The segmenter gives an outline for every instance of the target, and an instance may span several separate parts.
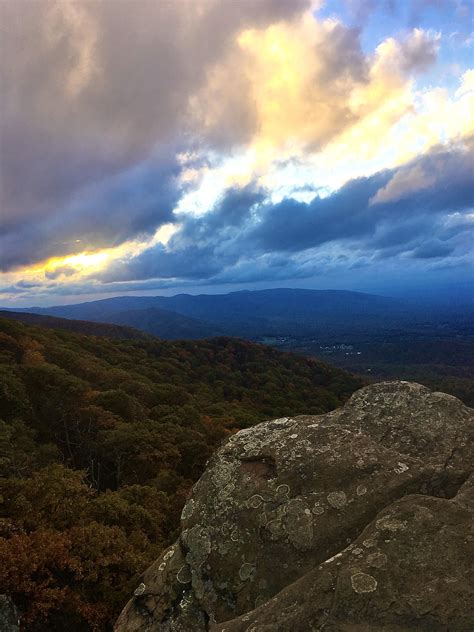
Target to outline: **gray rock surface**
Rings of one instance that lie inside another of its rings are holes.
[[[312,570],[258,608],[232,621],[211,626],[211,632],[307,632],[308,630],[378,632],[387,631],[472,632],[474,622],[474,591],[473,512],[464,503],[461,493],[451,500],[422,495],[409,495],[395,502],[378,514],[354,542],[343,551]]]
[[[324,415],[273,420],[235,434],[216,452],[183,509],[181,537],[142,577],[142,583],[116,623],[117,632],[147,631],[180,632],[261,632],[334,631],[474,630],[472,505],[469,478],[472,471],[474,413],[457,399],[413,383],[393,382],[369,386],[355,393],[344,407]]]
[[[13,603],[9,597],[5,595],[0,595],[0,632],[20,632],[20,627],[19,620],[17,611]]]

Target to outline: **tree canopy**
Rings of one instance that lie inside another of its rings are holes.
[[[269,418],[301,414],[318,414],[337,407],[362,384],[358,378],[319,362],[236,339],[222,338],[200,341],[118,340],[30,326],[0,318],[0,560],[0,593],[10,594],[22,614],[24,629],[39,632],[64,629],[66,625],[73,630],[106,630],[135,587],[140,574],[176,535],[181,508],[192,483],[199,477],[214,448],[231,433]]]

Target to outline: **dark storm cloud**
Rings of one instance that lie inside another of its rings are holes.
[[[57,213],[45,217],[40,216],[14,226],[3,224],[0,236],[0,267],[5,270],[51,257],[65,255],[102,247],[117,245],[131,238],[152,233],[156,227],[173,219],[172,212],[180,194],[175,178],[179,173],[179,166],[170,159],[155,158],[124,173],[109,177],[98,184],[85,188]]]
[[[182,229],[172,237],[167,246],[159,245],[145,251],[134,259],[114,264],[100,277],[103,282],[129,281],[156,278],[207,280],[230,282],[308,276],[334,265],[353,266],[367,265],[371,261],[402,255],[421,260],[451,256],[458,249],[466,249],[467,235],[472,226],[464,212],[474,207],[474,193],[472,185],[472,151],[454,147],[450,150],[434,151],[402,168],[351,181],[327,198],[316,196],[309,204],[286,198],[276,205],[264,200],[263,192],[248,187],[241,190],[231,189],[211,212],[199,218],[182,217]],[[391,185],[399,183],[397,191]]]
[[[181,230],[172,238],[166,247],[160,244],[148,249],[133,259],[114,263],[100,278],[105,281],[145,279],[154,277],[167,278],[203,279],[212,277],[220,272],[222,268],[236,261],[240,246],[240,236],[248,227],[251,222],[252,212],[264,199],[264,193],[250,186],[242,189],[230,189],[215,208],[201,217],[184,217]]]
[[[307,0],[266,0],[223,3],[219,0],[209,0],[204,3],[184,2],[121,2],[119,10],[115,2],[23,2],[4,0],[0,7],[2,46],[0,64],[2,92],[0,125],[2,174],[1,201],[1,226],[6,241],[0,245],[3,268],[36,261],[45,256],[72,252],[63,243],[78,238],[97,247],[157,226],[169,212],[155,211],[159,200],[150,201],[148,210],[140,203],[137,217],[128,217],[134,210],[125,206],[116,213],[116,199],[88,199],[90,187],[106,188],[108,180],[147,160],[159,146],[179,145],[185,134],[189,145],[189,104],[192,96],[206,80],[207,74],[235,42],[235,35],[247,26],[262,27],[279,20],[290,19],[308,6]],[[255,125],[252,109],[241,103],[244,113],[239,125],[222,130],[228,143],[241,142]],[[84,221],[71,207],[84,205]],[[175,156],[169,152],[169,170],[174,168]],[[99,210],[95,203],[102,202],[111,204]],[[44,240],[60,244],[56,250]],[[86,191],[81,202],[76,201],[85,187]],[[94,229],[98,235],[97,243],[91,239]]]
[[[275,205],[267,205],[263,210],[260,223],[253,233],[254,238],[264,251],[276,250],[280,251],[297,252],[334,240],[358,237],[372,232],[378,222],[374,217],[374,211],[368,207],[368,200],[388,179],[388,174],[383,173],[369,178],[364,178],[351,181],[340,190],[326,198],[316,197],[309,203],[299,202],[293,199],[286,199]]]
[[[436,221],[435,214],[448,213],[471,208],[474,204],[474,189],[472,185],[473,161],[473,151],[459,148],[452,151],[435,151],[414,161],[406,167],[351,181],[334,194],[324,199],[317,197],[307,204],[291,200],[283,200],[280,204],[264,207],[261,222],[253,234],[263,250],[299,251],[331,241],[365,238],[368,244],[373,245],[369,238],[374,237],[373,243],[381,247],[391,245],[390,240],[398,241],[405,230],[413,235],[425,232],[428,224]],[[416,179],[409,178],[411,173],[428,174],[429,179],[417,183]],[[391,183],[397,181],[399,185],[398,191],[392,191]],[[385,244],[380,241],[380,232],[384,235]],[[403,191],[403,183],[410,187]]]

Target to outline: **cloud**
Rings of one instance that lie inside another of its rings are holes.
[[[402,40],[397,40],[391,37],[384,41],[378,48],[379,63],[384,67],[384,71],[388,73],[390,71],[403,76],[411,73],[423,71],[433,64],[436,60],[439,47],[439,35],[427,32],[419,28],[415,28]]]
[[[71,195],[70,200],[54,213],[36,216],[26,222],[19,218],[3,222],[0,238],[0,267],[5,271],[21,265],[30,264],[48,259],[116,245],[139,236],[151,235],[158,226],[165,224],[173,218],[172,212],[181,193],[177,178],[180,172],[180,165],[176,162],[173,151],[170,156],[155,157],[122,173],[105,178],[98,183],[83,187],[79,194]]]
[[[264,28],[250,28],[240,33],[235,46],[230,47],[223,59],[208,71],[207,80],[191,101],[191,112],[200,128],[205,130],[216,144],[228,142],[250,142],[263,160],[267,152],[273,159],[273,151],[299,146],[313,149],[322,147],[342,132],[400,97],[400,92],[410,92],[409,78],[415,73],[421,72],[435,62],[439,44],[437,35],[415,28],[402,39],[388,38],[379,45],[373,57],[363,53],[360,42],[360,30],[346,26],[334,19],[316,20],[309,11],[290,21],[274,23]],[[391,116],[401,116],[403,108]]]
[[[10,286],[0,286],[0,294],[14,294],[12,295],[20,294],[24,294],[28,296],[32,294],[32,290],[41,290],[44,286],[44,284],[28,282],[28,281],[21,280]]]
[[[439,240],[429,240],[423,244],[413,250],[412,255],[414,258],[425,259],[429,259],[436,258],[445,257],[453,252],[455,246],[445,243],[444,243]]]
[[[158,277],[162,279],[203,279],[212,277],[226,265],[230,265],[238,259],[239,237],[243,231],[247,230],[252,221],[252,213],[264,199],[264,193],[250,186],[241,189],[233,188],[227,191],[225,195],[210,212],[201,217],[182,217],[182,225],[180,230],[172,236],[167,245],[158,244],[146,250],[133,259],[115,262],[98,277],[103,281],[125,281]]]
[[[370,177],[351,181],[334,194],[325,198],[317,197],[307,204],[288,199],[276,205],[264,208],[261,223],[253,233],[263,249],[291,252],[313,247],[332,241],[380,239],[380,232],[384,232],[386,241],[388,233],[400,234],[401,227],[408,224],[415,228],[413,220],[417,219],[420,232],[431,227],[426,225],[428,217],[432,228],[437,215],[472,208],[474,204],[474,192],[472,186],[472,174],[473,156],[472,149],[468,146],[433,152],[414,161],[409,167],[398,170],[381,172]],[[406,173],[432,173],[431,187],[412,187],[399,197],[395,195],[393,182],[407,182]],[[392,196],[388,197],[387,192],[391,192]]]
[[[69,277],[74,275],[77,273],[77,269],[75,267],[68,265],[63,266],[59,266],[51,270],[45,270],[45,277],[50,280],[54,280],[61,277]]]
[[[377,191],[376,195],[371,198],[369,202],[370,205],[374,204],[400,200],[400,199],[411,194],[430,187],[435,183],[435,179],[433,175],[426,173],[421,165],[415,164],[414,166],[399,170],[390,181],[382,188]]]
[[[181,217],[181,228],[166,245],[160,244],[146,250],[130,260],[112,263],[105,271],[93,277],[105,284],[125,281],[130,282],[153,278],[165,280],[211,282],[240,282],[265,278],[294,278],[309,276],[317,271],[342,266],[348,268],[403,255],[419,260],[452,255],[455,251],[465,252],[468,245],[466,236],[474,224],[468,217],[474,205],[471,164],[472,154],[469,146],[452,146],[450,150],[440,149],[418,159],[406,168],[378,173],[370,177],[353,180],[328,197],[315,196],[309,204],[289,198],[273,205],[261,190],[249,185],[243,189],[231,189],[210,212],[200,217]],[[402,199],[394,196],[375,201],[379,192],[389,191],[393,183],[406,181],[406,173],[433,173],[431,186],[405,188]]]
[[[442,40],[434,31],[415,28],[361,47],[361,28],[372,12],[391,4],[385,0],[350,2],[357,29],[343,24],[339,18],[322,19],[316,10],[321,3],[304,0],[260,0],[256,2],[138,2],[122,3],[69,1],[24,3],[6,0],[1,9],[4,24],[1,66],[2,219],[0,229],[0,265],[11,288],[16,278],[39,280],[50,293],[105,288],[229,281],[242,279],[300,277],[336,266],[357,267],[385,257],[423,258],[418,255],[444,247],[449,258],[465,248],[461,237],[468,229],[466,216],[468,153],[453,146],[432,150],[437,143],[466,138],[472,126],[472,70],[464,73],[457,93],[438,88],[416,89],[416,75],[435,65]],[[459,212],[463,221],[446,221]]]
[[[14,248],[28,251],[31,244],[28,234],[39,230],[43,238],[62,242],[70,236],[52,237],[55,231],[64,232],[57,214],[69,216],[84,188],[86,198],[90,187],[107,187],[106,181],[143,163],[160,148],[179,148],[183,138],[196,133],[189,126],[189,101],[206,77],[207,73],[233,43],[238,33],[249,26],[264,26],[275,21],[289,19],[309,6],[306,0],[261,0],[257,2],[231,3],[209,0],[203,3],[161,2],[122,2],[119,9],[111,2],[38,2],[28,3],[6,0],[1,7],[3,22],[1,72],[2,98],[0,124],[2,155],[2,231],[9,234],[5,249],[7,266],[21,262],[22,257],[13,253]],[[117,207],[109,207],[100,212],[110,215],[95,218],[101,244],[110,226],[123,220],[121,215],[111,221]],[[40,248],[37,256],[48,256],[50,248]],[[83,238],[78,220],[74,237]],[[176,158],[170,154],[171,169]],[[149,220],[139,216],[136,223]],[[90,231],[86,221],[86,238]],[[160,216],[153,222],[159,226]],[[25,232],[28,240],[21,242]],[[29,254],[24,260],[34,260]]]

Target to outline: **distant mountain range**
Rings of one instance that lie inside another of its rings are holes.
[[[170,297],[118,297],[83,303],[45,308],[33,307],[14,311],[32,313],[68,319],[83,320],[128,326],[167,339],[196,339],[222,335],[232,335],[250,338],[256,338],[267,335],[296,334],[306,335],[328,333],[338,330],[364,330],[370,327],[388,327],[421,320],[432,317],[414,304],[409,305],[397,299],[362,293],[345,291],[286,289],[271,289],[258,291],[242,291],[218,295],[195,295],[181,294]]]

